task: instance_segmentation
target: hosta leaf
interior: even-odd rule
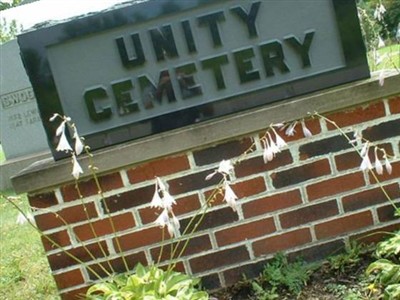
[[[117,287],[114,284],[110,283],[99,283],[97,284],[92,286],[88,289],[87,294],[87,295],[91,295],[95,293],[101,293],[105,295],[105,296],[113,292],[118,291]]]
[[[376,271],[380,272],[378,276],[381,283],[385,285],[393,284],[394,283],[398,283],[400,276],[400,265],[398,265],[386,259],[379,259],[369,265],[366,271],[367,274],[371,274],[372,272]]]
[[[393,300],[400,299],[400,283],[396,284],[389,285],[385,290],[384,297],[385,300]]]

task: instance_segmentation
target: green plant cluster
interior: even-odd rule
[[[91,300],[104,300],[108,299],[119,300],[181,300],[185,299],[198,300],[205,300],[209,299],[208,293],[197,288],[200,280],[181,273],[170,270],[165,271],[153,265],[148,267],[138,264],[132,274],[128,275],[119,275],[115,277],[110,281],[101,282],[92,286],[87,292],[86,299]]]
[[[308,263],[298,258],[294,263],[289,262],[287,256],[279,251],[274,257],[272,261],[266,264],[258,280],[252,282],[252,286],[254,293],[257,297],[257,299],[264,300],[271,300],[279,298],[278,290],[287,289],[290,294],[298,295],[309,280],[314,270],[318,268],[319,264],[315,263]]]
[[[370,251],[370,248],[365,246],[364,244],[358,243],[355,241],[350,242],[346,242],[345,245],[344,252],[333,256],[328,257],[327,261],[328,261],[330,269],[331,269],[340,273],[344,273],[350,268],[358,264],[361,259],[361,255],[365,254]]]
[[[391,300],[400,299],[400,256],[399,258],[400,250],[400,231],[396,231],[393,236],[386,240],[381,242],[378,244],[375,252],[377,260],[369,265],[366,271],[367,274],[374,274],[374,279],[373,288],[377,288],[383,290],[384,296],[383,300]]]

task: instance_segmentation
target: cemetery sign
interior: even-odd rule
[[[256,1],[233,0],[149,0],[145,1],[135,1],[112,10],[73,19],[63,23],[43,27],[21,35],[18,39],[24,64],[33,87],[53,154],[57,158],[62,157],[55,152],[54,125],[48,121],[55,112],[72,117],[92,150],[161,132],[329,87],[368,77],[369,73],[354,0],[283,1],[269,0]]]

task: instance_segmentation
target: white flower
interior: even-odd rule
[[[294,135],[296,131],[295,132],[295,127],[297,123],[297,121],[293,122],[288,126],[288,127],[285,132],[286,135],[288,136],[292,136]]]
[[[384,6],[382,5],[384,4],[377,4],[376,8],[374,12],[374,18],[378,20],[379,21],[381,21],[383,18],[384,13],[385,15],[386,10]]]
[[[375,147],[375,167],[377,174],[382,175],[383,173],[383,168],[382,164],[379,159],[378,157],[377,150],[379,148]]]
[[[360,156],[363,157],[364,157],[367,152],[368,152],[369,146],[369,142],[366,142],[363,147],[360,153]]]
[[[67,151],[72,151],[72,149],[65,135],[65,134],[64,130],[61,134],[61,136],[58,145],[56,149],[56,151],[64,151],[69,152]]]
[[[379,79],[378,77],[379,83],[380,87],[381,86],[385,85],[384,84],[385,77],[384,70],[382,69],[379,74]]]
[[[34,222],[34,219],[32,214],[31,213],[27,213],[26,215],[21,212],[20,211],[17,217],[16,224],[21,225],[22,225],[28,222],[28,221],[32,223]]]
[[[361,165],[360,164],[360,169],[364,171],[364,170],[369,169],[370,171],[373,167],[369,158],[369,156],[367,152],[366,155],[364,155]]]
[[[375,64],[378,65],[383,61],[383,59],[381,55],[378,54],[380,53],[376,53],[374,56],[375,60]]]
[[[385,156],[385,168],[388,174],[390,175],[392,172],[392,167],[386,155]]]
[[[378,39],[378,48],[381,48],[385,47],[385,44],[382,38],[379,36]]]
[[[266,163],[272,160],[274,155],[272,150],[270,146],[269,145],[268,140],[265,140],[264,142],[264,146],[263,157],[264,163]]]
[[[83,174],[83,171],[75,155],[75,154],[72,155],[73,165],[72,175],[75,179],[79,179],[80,174]]]
[[[312,135],[311,131],[306,127],[304,120],[302,120],[301,123],[303,133],[305,137],[311,137]]]
[[[162,182],[158,177],[156,177],[155,190],[152,200],[150,204],[151,207],[154,208],[163,208],[162,201],[162,200],[159,194],[159,187],[160,183],[163,187],[165,187]]]
[[[174,237],[175,235],[175,229],[172,223],[170,222],[168,222],[167,225],[168,232],[171,237]]]
[[[272,137],[268,132],[268,137],[270,142],[270,146],[271,150],[274,155],[280,152],[280,150],[276,143],[273,141]]]
[[[61,123],[56,130],[56,136],[61,136],[59,135],[64,134],[65,130],[65,126],[66,122],[65,120],[61,122]]]
[[[230,175],[234,169],[233,165],[232,164],[231,160],[222,160],[219,165],[218,171],[216,172],[223,174]]]
[[[353,140],[350,140],[349,143],[354,145],[357,141],[362,139],[362,135],[360,131],[356,130],[355,130],[353,134]]]
[[[270,125],[273,127],[281,128],[284,127],[284,123],[275,123]]]
[[[161,192],[163,192],[167,191],[167,189],[165,185],[159,177],[156,177],[156,187],[158,183],[158,187]]]
[[[172,225],[168,227],[169,231],[171,237],[175,236],[176,237],[180,236],[180,224],[178,218],[173,214],[172,218],[169,219],[170,223],[168,223]],[[170,227],[172,229],[174,230],[171,230],[170,231]],[[174,233],[172,234],[171,235],[171,231]]]
[[[75,147],[74,147],[76,155],[80,155],[82,152],[84,148],[84,146],[80,137],[77,131],[76,127],[74,127],[74,132],[73,137],[75,140]]]
[[[236,201],[238,198],[230,186],[228,181],[225,181],[224,184],[225,193],[224,195],[224,199],[231,208],[235,211],[236,211]]]
[[[282,137],[277,134],[278,133],[274,131],[275,133],[276,140],[276,144],[278,147],[279,148],[283,148],[287,146],[287,144]]]
[[[218,169],[211,173],[206,176],[205,180],[210,180],[215,174],[219,173],[225,176],[227,175],[231,175],[234,169],[234,167],[231,161],[232,160],[222,160],[219,165]]]
[[[180,224],[178,219],[173,213],[172,222],[173,226],[174,224],[175,229],[179,230],[180,228]]]
[[[157,189],[157,185],[151,202],[150,205],[153,208],[162,208],[162,200]]]
[[[57,113],[54,113],[52,117],[49,118],[49,121],[52,122],[59,116]]]
[[[162,228],[166,227],[164,226],[170,223],[169,221],[169,217],[168,212],[165,208],[160,215],[158,217],[155,222],[156,224]]]
[[[172,205],[177,203],[176,202],[175,200],[166,190],[163,194],[162,203],[163,208],[167,209],[168,211],[172,211]]]

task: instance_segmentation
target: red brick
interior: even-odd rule
[[[167,157],[159,159],[136,166],[131,169],[127,171],[127,173],[130,183],[137,183],[153,179],[157,176],[159,177],[168,175],[189,169],[190,167],[188,159],[186,155],[177,156]]]
[[[293,161],[292,157],[289,150],[285,150],[277,154],[275,158],[271,161],[267,163],[264,163],[262,155],[245,160],[241,161],[235,168],[235,175],[238,177],[243,177],[255,174],[264,173],[272,170],[292,163]]]
[[[400,113],[400,96],[399,96],[389,99],[389,103],[390,111],[392,114],[396,114]]]
[[[359,188],[365,185],[363,174],[360,172],[355,173],[342,176],[329,179],[316,183],[310,185],[305,188],[307,192],[309,200],[314,200],[328,196],[332,196],[347,191]]]
[[[325,155],[351,148],[351,146],[345,136],[339,135],[331,137],[326,138],[301,145],[299,148],[300,159],[303,160],[323,155]],[[352,134],[346,134],[351,138],[352,138]]]
[[[396,161],[398,162],[391,162],[392,169],[392,173],[390,174],[387,173],[385,167],[382,175],[377,175],[377,178],[379,182],[387,181],[389,180],[396,179],[400,178],[400,161]],[[372,184],[375,184],[376,182],[375,177],[371,174],[369,173],[368,175]]]
[[[337,218],[333,220],[323,223],[319,224],[315,226],[316,237],[319,239],[322,239],[334,236],[336,236],[353,231],[361,228],[366,227],[373,225],[372,215],[370,211],[365,211],[363,212],[346,216],[341,218]]]
[[[380,123],[374,126],[369,127],[362,132],[362,136],[367,140],[373,142],[386,139],[394,138],[400,136],[400,119],[396,119],[384,122],[380,122]]]
[[[219,278],[218,274],[211,274],[201,277],[201,286],[208,290],[209,291],[217,290],[222,288],[222,285]]]
[[[389,204],[385,206],[381,207],[377,209],[378,217],[380,222],[387,222],[395,220],[398,220],[399,226],[399,230],[400,228],[400,220],[398,214],[397,216],[395,215],[396,211],[400,213],[400,202],[394,203],[398,209],[396,210],[393,205]]]
[[[192,237],[188,243],[186,249],[179,258],[180,258],[199,253],[212,249],[210,238],[208,235],[201,235],[203,236]],[[180,242],[178,246],[176,241],[175,243],[164,245],[163,252],[161,257],[161,261],[167,261],[171,259],[172,254],[171,249],[173,249],[174,253],[173,259],[176,259],[181,252],[185,244],[188,239],[185,239]],[[161,249],[158,245],[158,247],[151,249],[151,253],[153,261],[157,261],[160,254]]]
[[[246,181],[239,182],[231,185],[231,187],[237,196],[239,201],[244,198],[252,196],[266,191],[266,187],[264,179],[261,177],[257,177]],[[216,206],[225,203],[224,198],[223,192],[216,194],[213,201],[211,201],[212,206]],[[211,196],[215,189],[205,192],[205,197],[207,200]]]
[[[89,224],[80,225],[73,228],[74,233],[80,241],[83,241],[106,235],[114,233],[112,227],[114,227],[117,232],[129,229],[135,227],[135,222],[131,213],[129,212],[124,214],[116,216],[111,217],[111,220],[107,215],[104,219],[93,221],[91,221],[91,225]],[[93,226],[96,235],[95,236],[90,226]]]
[[[385,195],[381,188],[374,188],[347,196],[343,197],[342,200],[343,206],[345,211],[351,211],[371,206],[382,203],[387,202],[388,200]],[[395,184],[388,185],[382,187],[391,199],[395,199],[400,197],[400,190],[399,186],[396,182]]]
[[[241,246],[235,248],[222,250],[217,252],[207,254],[190,260],[191,269],[194,273],[198,273],[210,270],[213,270],[222,267],[232,265],[236,265],[241,263],[250,259],[249,254],[245,246]]]
[[[229,286],[234,285],[243,280],[243,278],[250,279],[252,279],[258,277],[262,272],[267,262],[268,261],[258,261],[257,263],[243,264],[239,265],[241,266],[236,266],[227,270],[223,271],[223,275],[225,280],[225,284],[228,288],[229,289]],[[241,298],[236,298],[236,297],[232,299],[243,299]]]
[[[338,254],[338,249],[344,249],[345,245],[343,238],[338,238],[338,239],[324,243],[312,244],[308,247],[292,252],[288,253],[288,262],[295,261],[300,257],[307,262],[324,261],[327,257]]]
[[[83,221],[87,221],[89,217],[89,219],[96,218],[98,215],[95,207],[93,203],[88,203],[84,205],[77,205],[72,207],[68,207],[61,210],[62,211],[48,213],[35,216],[35,220],[38,227],[41,231],[45,231],[49,229],[55,228]],[[86,207],[86,213],[84,212]]]
[[[255,216],[282,209],[294,206],[302,203],[301,195],[299,189],[290,191],[265,197],[251,201],[243,204],[242,208],[245,218],[249,218]]]
[[[253,144],[250,138],[246,138],[239,141],[231,141],[212,147],[193,152],[193,156],[197,166],[201,166],[213,163],[219,162],[224,159],[230,159],[239,156],[245,152]]]
[[[147,203],[150,204],[151,201],[154,194],[155,189],[155,185],[151,185],[143,187],[137,188],[132,190],[110,196],[101,201],[102,207],[105,212],[115,213],[116,212],[134,208]]]
[[[122,256],[112,259],[108,259],[102,262],[89,265],[90,266],[85,268],[88,272],[90,280],[95,280],[99,277],[104,278],[111,274],[120,273],[118,274],[129,272],[127,271],[132,271],[137,264],[140,263],[143,265],[147,265],[148,263],[144,252],[139,252],[133,254]]]
[[[82,273],[80,269],[75,269],[66,272],[54,275],[54,278],[57,286],[59,290],[85,283],[84,282],[84,279]]]
[[[381,241],[389,236],[391,232],[399,230],[400,226],[399,222],[398,224],[393,224],[378,228],[374,228],[370,230],[350,236],[350,240],[355,241],[359,243],[369,244],[373,243],[377,243]]]
[[[54,192],[47,192],[49,193],[45,193],[33,195],[28,195],[28,199],[31,207],[34,208],[48,208],[52,206],[58,205],[58,201],[56,197]]]
[[[173,210],[176,216],[181,215],[198,210],[201,206],[199,198],[197,194],[193,194],[185,197],[177,198],[176,201],[177,204],[173,206]],[[146,224],[154,222],[157,218],[161,211],[154,208],[148,207],[138,210],[142,221],[142,224]]]
[[[107,244],[103,241],[98,243],[93,243],[89,245],[76,247],[72,249],[66,250],[68,254],[64,252],[53,254],[48,256],[48,260],[51,268],[53,271],[56,270],[69,267],[80,263],[79,261],[87,262],[97,258],[101,258],[109,255]],[[70,256],[71,255],[77,258],[77,259]]]
[[[239,199],[240,199],[254,195],[258,194],[262,192],[266,191],[266,187],[264,179],[261,177],[257,177],[246,181],[239,182],[232,185],[232,188]]]
[[[344,127],[362,123],[379,118],[384,117],[385,115],[385,109],[384,104],[381,100],[380,102],[373,103],[365,107],[361,106],[354,108],[351,110],[338,112],[327,115],[327,118],[336,123],[340,128],[344,128]],[[337,128],[328,122],[327,121],[327,126],[329,130],[334,130]]]
[[[201,189],[215,185],[219,183],[222,177],[216,175],[216,176],[209,180],[204,179],[215,170],[207,170],[198,173],[194,173],[174,179],[168,181],[169,188],[169,192],[173,195],[183,194],[184,193],[197,191]]]
[[[312,179],[331,174],[331,171],[328,159],[324,159],[307,164],[302,164],[301,166],[288,169],[288,170],[272,173],[271,176],[272,181],[275,188],[280,188],[296,184],[307,181]]]
[[[191,231],[194,228],[195,224],[201,220],[200,224],[197,227],[197,232],[199,231],[217,227],[227,224],[236,222],[238,219],[238,214],[231,209],[233,208],[227,207],[222,208],[211,211],[208,211],[203,218],[201,214],[194,219],[193,217],[189,217],[180,221],[181,227],[181,232],[187,231],[186,228],[190,223],[190,229],[187,230]]]
[[[134,249],[141,247],[148,246],[162,241],[162,229],[157,227],[153,227],[145,229],[139,231],[123,235],[118,237],[118,240],[122,251],[126,251]],[[118,244],[116,238],[113,238],[114,248],[118,249]],[[169,238],[168,233],[165,234],[167,240]]]
[[[354,150],[353,151],[341,154],[335,156],[335,161],[336,167],[338,171],[342,171],[357,168],[359,168],[361,164],[362,160],[362,159],[359,154],[359,153]],[[383,144],[378,145],[378,147],[384,149],[388,155],[394,156],[393,155],[393,150],[391,144],[387,143]],[[374,149],[372,147],[369,152],[369,156],[372,163],[374,163],[375,159]],[[382,160],[384,154],[380,151],[378,151],[378,158]]]
[[[67,291],[69,292],[61,293],[60,296],[61,300],[73,300],[80,299],[82,296],[83,294],[84,296],[89,288],[90,287],[82,287],[84,288],[80,288],[73,290]]]
[[[172,267],[172,270],[183,273],[186,273],[187,275],[187,271],[182,261],[177,261],[174,266],[168,262],[166,263],[168,264],[161,265],[159,266],[162,270],[167,271],[168,269],[168,268]]]
[[[123,187],[123,183],[121,178],[120,173],[116,172],[111,174],[100,176],[98,178],[100,186],[103,192],[112,190]],[[83,197],[86,197],[98,194],[98,187],[97,187],[94,179],[89,179],[91,180],[79,182],[78,186],[81,193]],[[61,187],[61,191],[65,202],[73,201],[74,200],[79,199],[79,194],[77,189],[75,183]]]
[[[215,234],[218,246],[223,246],[251,239],[269,234],[277,230],[276,229],[273,218],[266,218],[261,220],[255,221],[248,223],[230,227],[217,232]]]
[[[60,231],[49,234],[44,235],[41,237],[42,241],[45,251],[50,251],[56,249],[60,247],[65,247],[71,245],[71,240],[67,230],[64,230]],[[55,243],[57,244],[55,246],[54,242]]]
[[[252,245],[254,252],[255,256],[260,256],[273,253],[287,249],[293,248],[310,242],[312,241],[310,230],[308,228],[299,229],[294,231],[288,232],[270,237],[255,242],[254,241]]]
[[[339,212],[337,204],[335,200],[317,204],[299,208],[299,209],[281,214],[279,217],[282,228],[286,228],[295,227],[312,222],[333,216],[338,214]]]

